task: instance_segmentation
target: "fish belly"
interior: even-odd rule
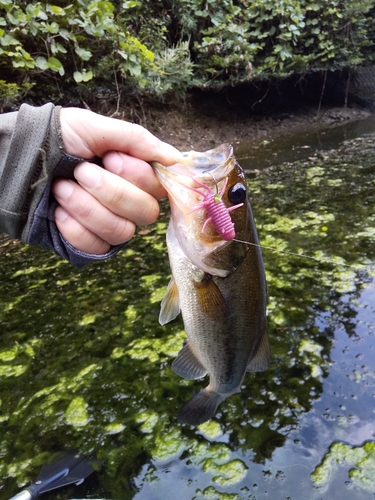
[[[265,283],[261,258],[255,249],[251,249],[236,271],[224,278],[212,276],[208,278],[206,306],[202,308],[202,285],[198,286],[199,280],[204,283],[207,278],[206,274],[191,263],[181,249],[172,228],[168,233],[167,239],[172,273],[178,289],[179,301],[190,350],[210,378],[209,385],[184,406],[179,415],[180,421],[196,425],[209,419],[215,414],[217,407],[226,397],[240,391],[241,384],[250,362],[257,354],[266,326],[265,309],[266,301]],[[222,302],[216,300],[217,291],[224,301]],[[211,300],[210,295],[211,291],[215,291]]]

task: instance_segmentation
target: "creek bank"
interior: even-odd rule
[[[256,145],[264,140],[284,135],[290,135],[296,132],[308,131],[340,125],[347,122],[359,120],[371,115],[371,112],[357,106],[347,107],[334,107],[326,106],[319,108],[310,104],[293,108],[289,111],[263,114],[252,114],[247,110],[223,101],[210,95],[205,98],[195,99],[190,96],[185,102],[160,105],[141,105],[122,109],[113,115],[119,118],[139,123],[147,128],[161,139],[184,151],[193,149],[197,151],[205,151],[226,142],[234,145],[245,142]]]

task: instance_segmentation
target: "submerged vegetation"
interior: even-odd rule
[[[350,469],[348,474],[353,483],[364,489],[373,492],[375,481],[375,441],[369,441],[360,446],[351,446],[347,444],[336,442],[331,445],[321,464],[317,467],[311,475],[314,484],[319,487],[324,486],[332,480],[339,467],[343,465],[354,466]]]
[[[14,105],[14,90],[7,85],[18,85],[21,93],[24,83],[36,85],[30,94],[36,101],[47,93],[51,99],[65,102],[79,96],[87,100],[95,98],[103,101],[120,97],[149,95],[159,99],[182,97],[188,88],[218,89],[243,82],[266,80],[311,72],[354,68],[358,65],[373,63],[375,56],[375,29],[373,21],[375,13],[375,0],[286,0],[278,2],[271,0],[225,0],[221,2],[210,0],[107,1],[103,0],[74,0],[67,5],[59,0],[55,2],[0,0],[0,67],[3,81],[0,86],[0,102],[4,108]]]
[[[88,482],[74,492],[74,497],[148,500],[178,496],[181,500],[204,499],[262,499],[266,490],[270,497],[306,497],[321,498],[320,489],[325,488],[332,500],[367,499],[369,485],[373,478],[373,405],[368,404],[375,392],[374,364],[375,192],[374,147],[372,138],[355,140],[342,146],[342,152],[312,153],[308,159],[255,173],[249,176],[249,191],[262,244],[314,257],[319,261],[264,250],[269,296],[269,320],[273,362],[267,372],[246,375],[242,391],[223,403],[217,418],[194,429],[179,423],[176,417],[180,407],[192,394],[197,384],[174,375],[170,365],[186,338],[180,318],[164,328],[158,324],[159,306],[170,276],[165,240],[168,213],[140,233],[117,257],[79,271],[49,253],[4,239],[0,245],[1,294],[0,405],[1,431],[0,500],[7,500],[20,486],[35,478],[42,464],[51,460],[58,451],[76,449],[100,459],[103,465],[95,484]],[[73,498],[70,491],[55,492],[51,498]],[[355,467],[348,477],[336,473],[343,466]],[[339,442],[353,443],[340,448]],[[356,450],[366,440],[363,450]],[[350,491],[344,483],[350,480]]]

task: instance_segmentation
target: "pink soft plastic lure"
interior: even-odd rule
[[[198,189],[189,186],[185,186],[203,196],[203,201],[196,205],[190,213],[194,212],[200,209],[205,209],[208,215],[208,218],[205,222],[202,228],[203,233],[207,225],[211,222],[223,240],[228,241],[233,240],[236,236],[234,224],[231,219],[229,212],[244,205],[241,203],[228,208],[221,199],[225,191],[228,182],[228,178],[226,178],[223,186],[220,192],[213,192],[210,187],[202,183],[195,178],[192,179],[208,192],[204,193]]]

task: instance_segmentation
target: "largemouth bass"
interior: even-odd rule
[[[181,410],[178,417],[181,422],[196,426],[213,417],[219,404],[229,396],[240,391],[242,382],[247,371],[263,371],[268,368],[270,355],[266,316],[266,285],[264,267],[251,207],[248,199],[244,172],[234,157],[231,144],[223,144],[217,148],[203,153],[194,152],[184,153],[182,162],[167,168],[157,163],[153,163],[156,174],[168,193],[171,209],[171,217],[167,232],[167,244],[172,276],[165,296],[162,301],[159,322],[164,324],[174,319],[181,311],[188,340],[172,364],[172,368],[178,375],[191,380],[199,379],[209,374],[210,380],[209,385],[194,396]],[[230,217],[232,228],[226,229],[221,219]],[[216,207],[221,203],[221,217],[215,214]]]

